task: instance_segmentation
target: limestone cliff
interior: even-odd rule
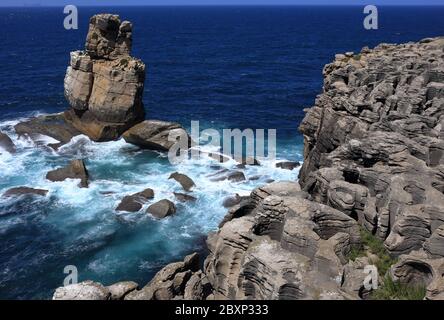
[[[299,182],[277,182],[255,189],[248,198],[229,210],[218,231],[209,235],[207,240],[209,252],[202,270],[197,270],[189,255],[183,262],[168,265],[158,273],[152,281],[139,290],[132,288],[123,298],[132,299],[356,299],[368,297],[370,288],[364,286],[364,267],[377,263],[381,258],[370,252],[352,259],[352,253],[362,248],[364,234],[381,240],[390,256],[399,259],[385,270],[379,270],[381,275],[404,284],[422,285],[427,288],[426,299],[444,299],[444,139],[444,37],[399,45],[382,44],[372,50],[365,48],[358,54],[338,54],[334,62],[324,68],[324,91],[317,97],[315,105],[309,109],[300,127],[305,139],[304,161]],[[69,289],[59,289],[54,298],[69,296]]]

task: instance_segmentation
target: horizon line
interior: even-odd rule
[[[368,5],[366,4],[305,4],[108,4],[110,5],[100,4],[88,5],[90,4],[74,5],[77,7],[150,7],[360,7]],[[0,8],[60,8],[70,4],[44,5],[35,4],[9,5],[0,5]],[[444,7],[444,4],[377,4],[373,4],[378,7]]]

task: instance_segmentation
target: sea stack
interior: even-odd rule
[[[142,100],[145,76],[145,66],[142,61],[130,56],[132,43],[132,24],[127,21],[121,21],[118,15],[108,14],[99,14],[91,17],[84,51],[77,51],[71,52],[70,64],[67,69],[64,84],[64,92],[71,108],[64,113],[65,120],[82,133],[97,141],[107,141],[119,138],[127,129],[144,120],[144,109]]]

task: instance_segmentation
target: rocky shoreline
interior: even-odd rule
[[[381,287],[386,280],[406,288],[423,287],[425,299],[444,299],[444,197],[443,192],[444,152],[443,130],[444,112],[444,38],[434,38],[400,45],[382,44],[372,50],[365,48],[359,53],[338,54],[333,62],[324,68],[324,91],[317,97],[315,106],[309,109],[300,127],[305,139],[304,161],[298,182],[277,182],[255,189],[248,198],[229,210],[218,231],[209,235],[207,241],[209,252],[202,270],[197,270],[196,254],[186,257],[184,261],[167,265],[143,288],[129,287],[119,298],[127,299],[372,299],[372,291],[363,285],[366,275],[364,268],[369,265],[379,266]],[[100,297],[92,288],[100,284],[84,283],[56,289],[55,299],[72,298],[71,290],[81,292],[80,298],[95,299]],[[111,298],[111,288],[100,286],[101,298]],[[379,241],[384,246],[373,251]]]
[[[52,299],[109,300],[156,300],[175,299],[198,300],[233,299],[372,299],[379,292],[365,286],[366,266],[376,266],[381,288],[390,281],[406,288],[423,288],[425,299],[444,299],[444,106],[444,38],[430,38],[418,42],[398,45],[382,44],[373,49],[365,48],[358,54],[348,53],[336,55],[335,60],[324,68],[324,88],[312,108],[308,109],[299,129],[304,136],[304,159],[298,181],[278,181],[254,189],[248,197],[235,196],[225,202],[229,209],[218,230],[207,236],[208,253],[201,268],[198,253],[189,254],[183,261],[169,264],[159,271],[149,283],[143,286],[129,280],[106,286],[89,280],[56,289]],[[37,117],[15,125],[16,134],[37,140],[42,134],[58,141],[47,146],[56,150],[82,133],[97,142],[122,139],[141,148],[164,152],[172,148],[168,136],[172,130],[181,135],[188,135],[180,124],[156,120],[146,120],[142,100],[145,75],[145,64],[130,55],[132,42],[132,24],[112,14],[100,14],[91,18],[84,51],[72,52],[65,79],[65,95],[71,108],[61,114]],[[47,173],[47,180],[80,179],[79,187],[87,188],[89,183],[88,169],[80,158]],[[154,197],[154,190],[146,189],[123,198],[116,211],[137,212]],[[177,201],[196,201],[190,193],[195,184],[189,177],[177,172],[169,176],[181,185],[185,193],[174,193]],[[176,213],[175,203],[164,199],[149,205],[147,212],[158,219]],[[246,180],[241,162],[236,169],[217,171],[212,181],[228,180],[237,182]],[[48,191],[29,187],[8,189],[4,197],[25,195],[45,196]],[[0,149],[13,154],[15,150],[14,142],[5,134],[0,132]],[[297,163],[279,163],[277,167],[292,170],[298,167]]]

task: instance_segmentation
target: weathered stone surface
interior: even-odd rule
[[[195,184],[193,180],[189,177],[187,175],[176,172],[175,172],[171,174],[168,179],[173,179],[179,183],[186,192],[191,191],[192,188],[195,187]]]
[[[3,197],[16,197],[24,195],[31,195],[46,196],[48,192],[48,190],[40,189],[36,189],[28,187],[15,187],[17,188],[12,188],[3,193]]]
[[[154,198],[154,191],[149,188],[142,191],[132,195],[125,196],[119,204],[116,209],[116,211],[120,211],[135,212],[139,211],[146,202],[150,199]]]
[[[113,300],[122,300],[124,299],[126,295],[135,290],[138,288],[138,284],[132,281],[122,281],[124,282],[119,282],[114,284],[107,287],[105,287],[109,290],[110,294],[110,299]]]
[[[57,288],[53,296],[52,300],[108,300],[110,296],[110,291],[105,287],[99,283],[91,281],[85,281],[77,284],[73,284],[63,287]]]
[[[148,207],[147,212],[156,218],[161,219],[171,215],[175,213],[176,211],[176,207],[174,203],[166,199],[163,199],[153,204]]]
[[[132,40],[132,24],[127,21],[121,22],[119,16],[110,14],[97,14],[90,19],[89,29],[85,46],[87,51],[75,51],[71,53],[71,60],[65,76],[64,87],[65,96],[71,107],[64,115],[66,121],[80,131],[96,141],[105,141],[117,139],[127,130],[144,119],[144,110],[142,99],[145,76],[145,66],[142,61],[130,56]]]
[[[88,172],[83,161],[84,160],[72,160],[68,166],[61,168],[56,169],[47,173],[46,178],[47,179],[54,182],[57,181],[63,181],[67,179],[80,179],[79,187],[86,188],[88,187],[88,181],[89,177]]]
[[[405,284],[425,286],[427,288],[426,299],[431,300],[440,300],[444,299],[444,279],[442,275],[444,270],[444,258],[434,259],[430,258],[424,251],[413,251],[407,255],[401,255],[398,262],[392,266],[389,273],[391,278],[395,281],[398,281]]]
[[[434,38],[424,42],[395,45],[381,45],[372,50],[367,48],[358,55],[352,56],[343,55],[337,56],[335,61],[324,68],[324,92],[317,97],[314,108],[308,109],[300,128],[305,140],[304,162],[300,172],[300,184],[316,201],[335,208],[358,220],[362,226],[385,241],[386,248],[395,256],[423,248],[438,256],[441,251],[439,226],[443,224],[444,198],[442,182],[444,158],[443,123],[444,119],[442,89],[443,84],[442,71],[444,64],[442,52],[444,42],[442,38]]]
[[[193,282],[190,285],[194,287],[196,286],[197,279],[192,277],[198,273],[199,265],[199,255],[196,253],[186,256],[183,262],[171,263],[158,272],[150,282],[140,290],[136,290],[131,292],[125,296],[125,300],[168,300],[178,296],[183,298],[188,283],[191,278]],[[197,287],[193,289],[189,287],[187,291],[187,296],[188,298],[201,290]],[[201,277],[199,272],[198,277]]]
[[[139,146],[139,147],[154,150],[167,151],[175,144],[177,139],[182,139],[188,143],[190,139],[188,134],[184,128],[180,124],[176,123],[157,120],[146,120],[136,125],[124,133],[123,136],[126,142]]]
[[[13,142],[7,134],[0,132],[0,151],[4,150],[5,151],[12,154],[16,152],[16,148]]]

